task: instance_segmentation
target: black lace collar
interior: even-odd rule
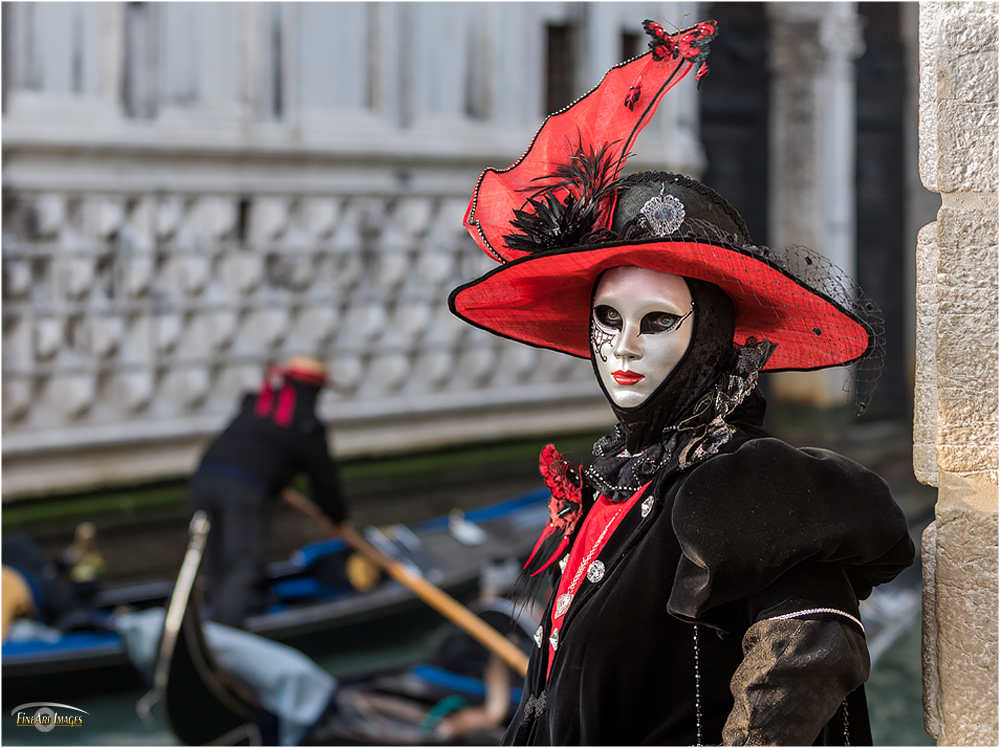
[[[697,401],[686,417],[662,428],[660,438],[637,452],[629,450],[626,430],[620,421],[612,433],[598,441],[594,447],[595,461],[584,471],[588,482],[599,492],[613,502],[623,501],[663,470],[670,472],[683,470],[717,453],[734,435],[740,422],[759,430],[763,419],[763,398],[756,386],[760,370],[777,347],[768,341],[751,340],[737,350],[735,364],[729,372],[723,373]]]

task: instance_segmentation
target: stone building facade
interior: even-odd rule
[[[914,434],[914,467],[919,480],[938,487],[936,520],[923,535],[924,592],[923,651],[925,725],[941,745],[996,745],[998,740],[997,589],[998,425],[998,4],[994,2],[923,2],[920,7],[920,175],[927,188],[942,195],[937,220],[921,229],[917,247],[917,377]]]
[[[589,363],[500,340],[462,324],[446,310],[447,291],[492,266],[461,226],[471,189],[483,166],[511,164],[533,135],[554,95],[577,95],[596,85],[607,69],[638,51],[643,17],[693,18],[690,3],[4,3],[3,497],[185,473],[191,468],[199,443],[225,421],[242,389],[258,386],[264,365],[299,351],[329,361],[335,385],[320,404],[341,455],[380,453],[544,431],[604,428],[612,419],[593,383]],[[635,166],[701,171],[692,80],[678,87],[636,149]],[[547,80],[552,38],[572,26],[576,42],[561,49],[569,80]]]
[[[264,365],[300,351],[329,361],[334,382],[320,403],[340,456],[379,454],[464,442],[608,427],[613,421],[586,362],[500,340],[459,323],[446,310],[447,291],[492,266],[460,226],[472,186],[483,166],[506,166],[519,156],[544,116],[595,86],[609,67],[642,51],[642,18],[691,23],[720,4],[689,2],[499,3],[81,3],[3,4],[3,499],[186,474],[205,438],[226,421],[241,390],[258,386]],[[854,267],[854,66],[865,47],[858,3],[763,3],[769,84],[767,155],[770,178],[745,182],[744,190],[767,191],[769,243],[806,243],[848,268]],[[695,82],[687,79],[671,92],[638,143],[629,169],[669,169],[700,175],[706,167]],[[775,382],[773,395],[824,405],[846,402],[843,372],[789,375]]]

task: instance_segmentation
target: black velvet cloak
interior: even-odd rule
[[[607,569],[599,582],[583,581],[560,627],[559,644],[546,682],[552,600],[545,615],[526,678],[523,698],[502,744],[573,745],[718,744],[734,702],[729,683],[743,658],[742,638],[751,623],[777,615],[827,607],[858,617],[858,601],[911,564],[915,553],[903,515],[882,478],[846,458],[822,449],[798,449],[762,434],[762,400],[756,393],[733,414],[737,432],[714,456],[683,471],[662,471],[631,509],[598,556]],[[863,686],[849,695],[850,739],[854,744],[871,743]],[[817,738],[817,744],[844,744],[843,718],[839,712]],[[837,619],[836,615],[818,612],[806,618]],[[696,652],[700,708],[696,710]]]

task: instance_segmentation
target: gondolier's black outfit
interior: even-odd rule
[[[213,620],[227,625],[240,627],[247,612],[251,597],[262,570],[266,533],[266,505],[300,472],[307,473],[311,484],[312,497],[335,524],[346,519],[347,511],[337,466],[330,454],[324,427],[316,415],[315,406],[322,383],[297,376],[291,371],[285,373],[284,386],[279,393],[265,387],[260,394],[247,394],[236,417],[208,447],[189,486],[189,502],[193,510],[203,509],[209,512],[213,524],[206,557]]]
[[[469,323],[509,339],[589,359],[618,422],[615,431],[595,444],[593,464],[576,470],[548,444],[539,463],[551,493],[550,520],[525,566],[529,575],[551,574],[554,590],[538,631],[521,702],[502,742],[510,745],[871,744],[863,687],[871,666],[858,603],[913,562],[914,549],[905,520],[883,480],[858,464],[825,450],[793,448],[763,430],[764,401],[757,387],[758,373],[853,365],[856,405],[864,410],[881,366],[884,324],[879,310],[843,272],[807,247],[771,248],[755,245],[738,211],[708,186],[684,175],[656,171],[620,176],[633,143],[667,90],[697,65],[700,79],[716,23],[708,21],[674,33],[646,20],[651,52],[612,68],[597,88],[546,120],[523,156],[508,168],[482,172],[464,221],[474,239],[501,266],[451,292],[450,309]]]

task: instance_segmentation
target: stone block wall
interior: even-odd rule
[[[937,220],[920,231],[917,249],[917,371],[913,466],[919,479],[940,488],[935,521],[924,535],[924,674],[925,722],[929,733],[944,745],[997,745],[998,736],[997,707],[998,300],[998,137],[997,56],[998,4],[991,2],[926,2],[920,4],[920,174],[925,187],[942,195]]]

